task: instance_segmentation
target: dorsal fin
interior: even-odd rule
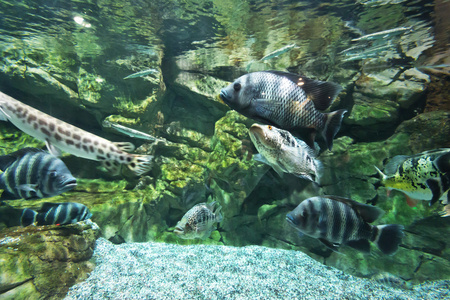
[[[380,217],[385,213],[382,209],[379,208],[374,206],[361,203],[358,202],[347,198],[331,195],[326,195],[328,196],[323,196],[324,198],[328,198],[332,200],[338,201],[345,204],[350,206],[353,209],[361,216],[364,221],[369,223],[373,222]]]
[[[450,151],[440,156],[433,161],[435,162],[433,162],[440,172],[445,173],[450,172]]]
[[[267,71],[277,75],[282,76],[288,79],[303,89],[311,101],[313,101],[315,108],[319,110],[326,110],[331,104],[342,89],[342,87],[335,83],[316,80],[311,79],[305,76],[299,75],[297,74],[279,71]]]
[[[0,170],[4,171],[5,170],[16,160],[21,158],[28,153],[46,152],[43,150],[35,148],[27,147],[28,148],[23,148],[19,150],[9,154],[2,156],[0,156]]]

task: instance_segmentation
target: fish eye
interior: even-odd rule
[[[241,84],[239,83],[235,83],[233,87],[236,92],[238,92],[241,88]]]
[[[272,130],[272,126],[270,125],[268,125],[268,129],[271,130]]]
[[[53,170],[52,172],[51,170],[49,174],[51,178],[56,178],[57,176],[57,172]]]

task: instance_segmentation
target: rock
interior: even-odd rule
[[[75,224],[60,226],[43,226],[14,227],[3,229],[0,233],[0,295],[1,299],[62,298],[67,292],[69,287],[78,282],[85,280],[95,266],[89,260],[93,253],[94,244],[100,233],[99,227],[90,221],[84,221]]]

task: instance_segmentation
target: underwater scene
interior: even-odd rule
[[[203,0],[92,0],[86,1],[0,0],[0,299],[450,299],[450,1],[360,0],[317,1]]]

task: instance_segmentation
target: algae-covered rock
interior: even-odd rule
[[[93,270],[94,266],[89,260],[93,253],[95,241],[100,236],[100,229],[96,224],[89,221],[84,221],[72,225],[56,226],[29,226],[24,228],[16,227],[4,229],[0,232],[0,297],[4,299],[61,298],[66,294],[69,287],[76,283],[86,279],[89,273]]]

